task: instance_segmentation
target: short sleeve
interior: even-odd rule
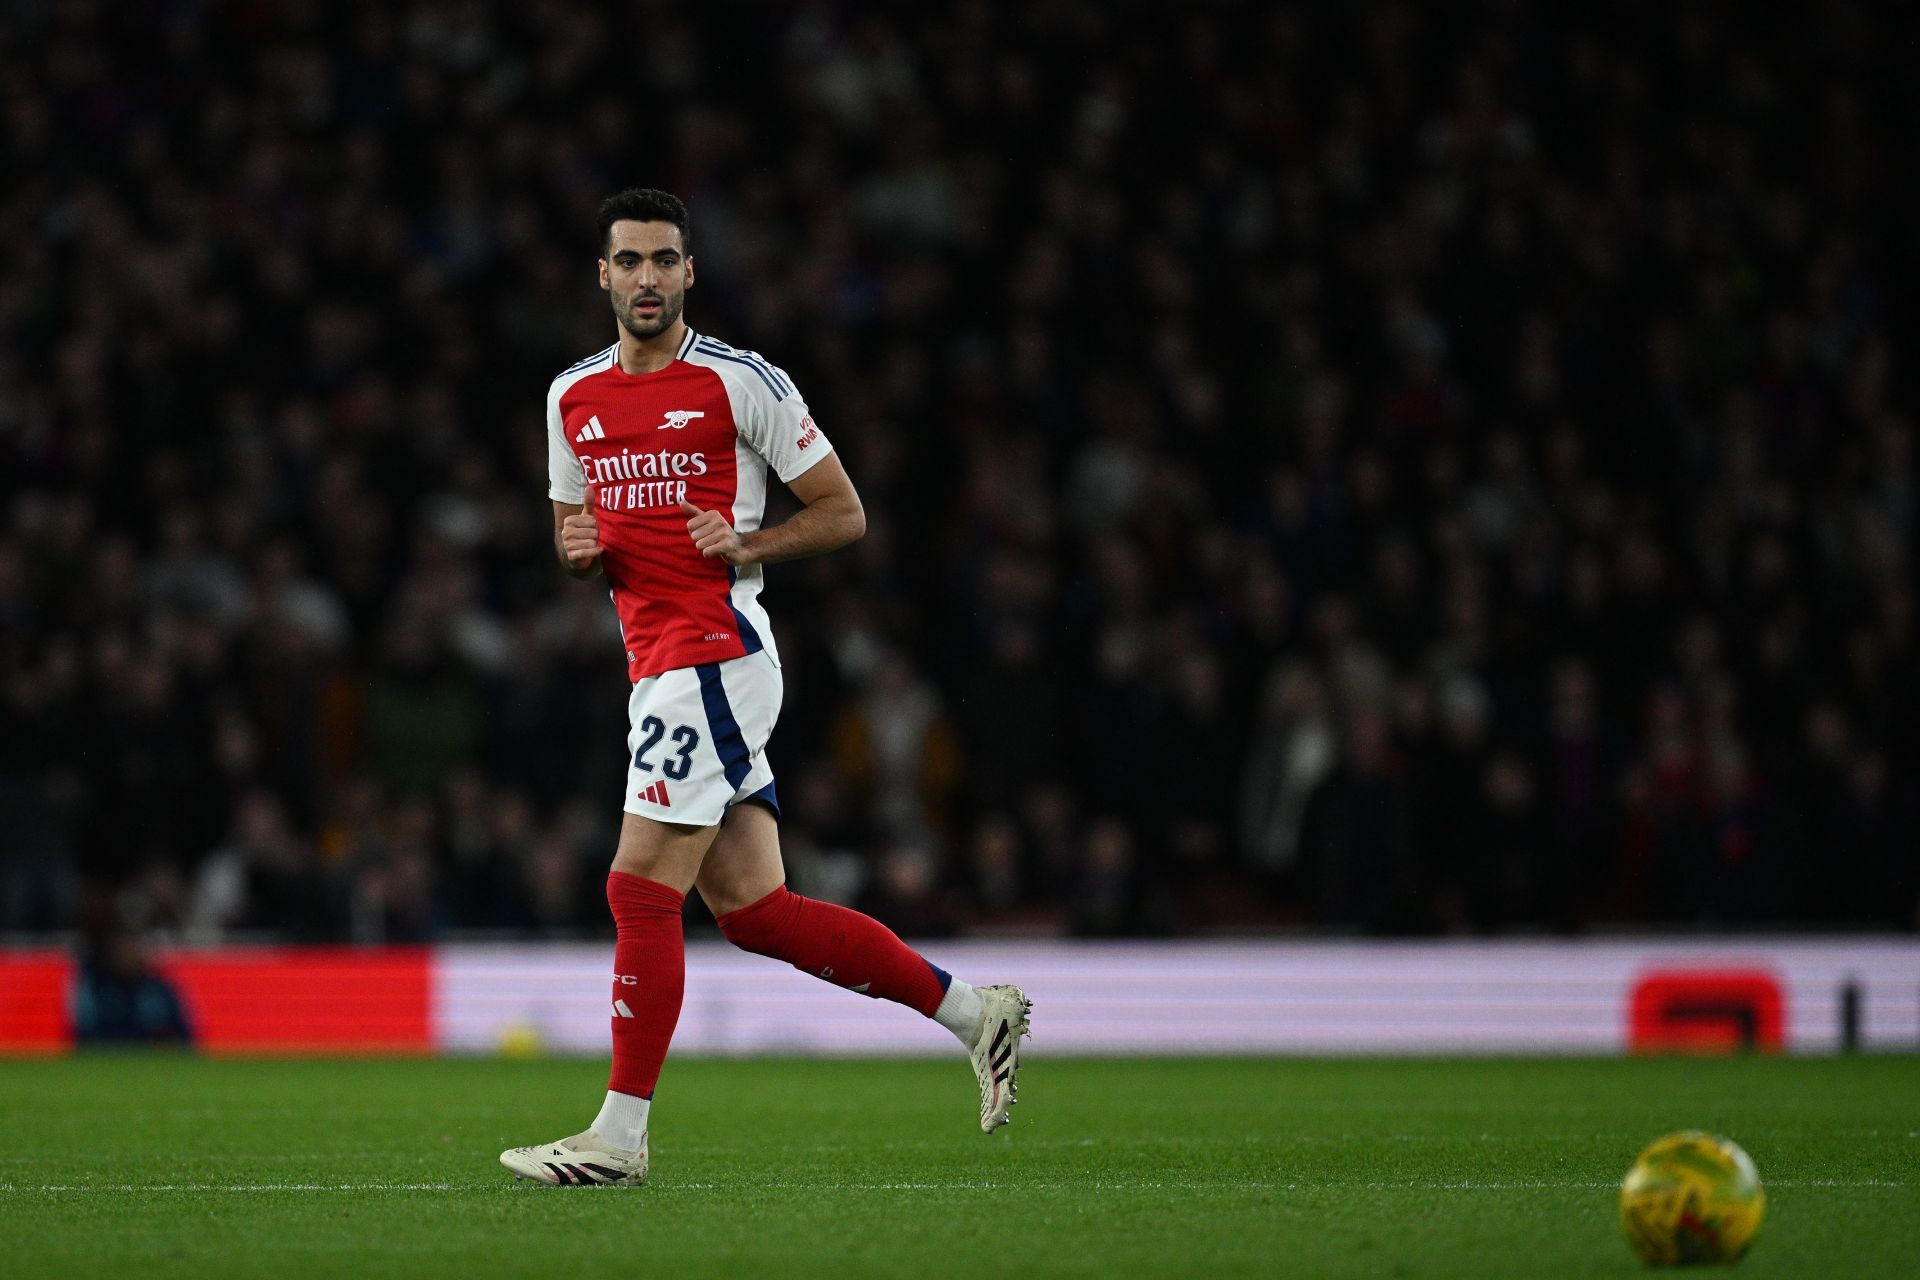
[[[549,393],[547,401],[547,429],[549,452],[549,495],[552,500],[572,504],[584,504],[586,496],[584,472],[579,460],[566,438],[560,406],[560,388],[556,385]]]
[[[755,453],[764,458],[783,483],[792,481],[833,450],[833,446],[815,422],[804,401],[781,370],[768,365],[771,377],[747,379],[747,408],[739,427],[741,436]]]

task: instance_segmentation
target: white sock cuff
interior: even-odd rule
[[[982,1001],[974,987],[958,978],[952,978],[940,1004],[933,1015],[934,1020],[957,1036],[963,1043],[970,1045],[983,1011]]]
[[[650,1104],[648,1099],[609,1090],[598,1116],[591,1125],[593,1132],[607,1142],[622,1150],[633,1151],[645,1148]]]

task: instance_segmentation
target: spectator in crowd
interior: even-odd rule
[[[115,928],[95,937],[78,968],[72,1006],[75,1042],[82,1047],[145,1045],[192,1046],[193,1032],[182,1001],[171,983],[149,965],[142,940],[135,933]]]

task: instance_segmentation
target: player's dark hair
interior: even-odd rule
[[[599,207],[597,221],[601,256],[605,257],[610,245],[611,226],[618,220],[671,222],[681,233],[683,253],[692,254],[688,214],[684,203],[672,194],[656,189],[635,187],[626,189],[606,198]]]

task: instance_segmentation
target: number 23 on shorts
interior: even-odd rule
[[[667,757],[661,764],[661,772],[669,780],[684,780],[690,772],[693,752],[699,746],[700,738],[699,732],[687,724],[672,728],[671,737],[676,749],[670,749]],[[644,736],[633,758],[634,767],[643,771],[652,772],[656,766],[647,758],[668,734],[667,726],[658,716],[649,715],[642,720],[641,726]]]

